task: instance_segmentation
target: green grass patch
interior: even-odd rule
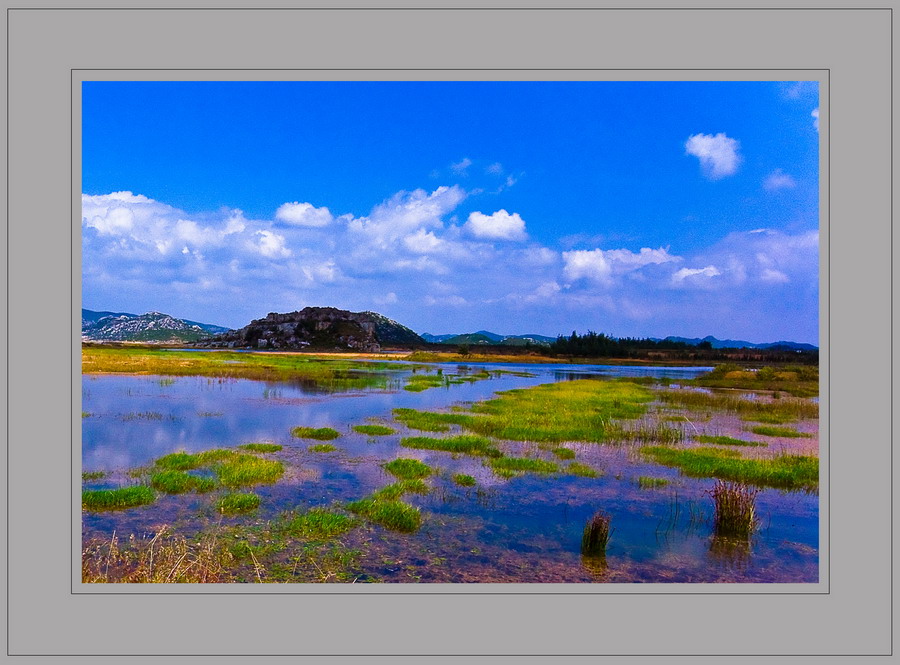
[[[248,512],[255,510],[260,504],[260,497],[253,493],[230,493],[221,498],[218,505],[220,512],[227,514],[232,514]]]
[[[365,498],[348,504],[347,509],[362,516],[368,520],[389,529],[404,532],[413,532],[421,526],[422,518],[420,510],[415,507],[398,500],[388,500],[377,498]]]
[[[694,385],[709,387],[732,388],[755,390],[782,391],[797,397],[810,397],[818,395],[819,370],[817,366],[763,367],[754,372],[734,364],[724,364],[718,366],[711,372],[690,381]]]
[[[407,383],[404,387],[404,391],[419,392],[432,388],[445,386],[450,381],[442,375],[438,374],[413,374],[407,378]]]
[[[793,428],[768,425],[762,425],[749,428],[750,431],[756,434],[767,436],[776,437],[803,438],[812,438],[813,434],[804,433],[800,432]]]
[[[313,508],[304,513],[290,513],[282,517],[276,526],[277,530],[293,537],[318,541],[331,539],[344,534],[356,526],[358,521],[347,515],[322,508]]]
[[[283,446],[278,444],[256,442],[240,445],[239,448],[250,451],[255,452],[267,453],[276,452],[282,450]]]
[[[807,399],[797,398],[781,398],[770,401],[762,399],[747,399],[735,394],[709,393],[686,389],[660,390],[657,397],[664,403],[688,408],[694,411],[708,411],[712,410],[733,412],[739,414],[742,419],[762,422],[766,419],[782,420],[784,422],[801,419],[818,419],[819,407],[817,403]]]
[[[82,505],[83,509],[96,511],[125,509],[153,503],[156,499],[156,495],[153,489],[143,484],[115,489],[87,490],[82,491]]]
[[[151,474],[150,485],[155,489],[168,494],[181,494],[194,491],[201,493],[212,491],[217,485],[215,478],[195,476],[180,470],[168,469]]]
[[[82,481],[98,480],[106,477],[108,472],[102,471],[93,471],[89,472],[82,472]]]
[[[757,447],[764,447],[769,444],[762,442],[755,442],[743,440],[727,436],[715,435],[717,436],[704,435],[694,436],[694,440],[699,443],[734,446]]]
[[[474,477],[470,475],[458,473],[453,475],[453,481],[458,485],[466,487],[476,486],[476,481]]]
[[[177,470],[189,470],[199,468],[202,464],[198,455],[181,452],[175,452],[159,458],[155,461],[155,465],[159,468]]]
[[[400,445],[408,448],[445,451],[449,452],[491,457],[502,457],[502,452],[494,446],[491,440],[485,437],[474,435],[459,435],[445,438],[425,437],[407,437],[401,439]]]
[[[819,461],[816,457],[784,454],[774,458],[762,459],[743,459],[738,451],[725,449],[704,447],[689,449],[677,449],[661,446],[641,448],[641,452],[660,464],[678,468],[686,475],[694,477],[709,477],[757,485],[788,489],[803,489],[814,490],[818,489]]]
[[[406,494],[426,494],[430,491],[430,487],[420,478],[415,478],[411,479],[405,479],[382,488],[373,493],[372,498],[387,500],[395,500]]]
[[[488,464],[494,471],[498,472],[502,475],[514,474],[524,472],[529,472],[545,474],[558,472],[559,468],[557,464],[548,461],[530,458],[502,457],[489,460]]]
[[[437,413],[420,411],[408,408],[394,408],[393,412],[394,418],[409,428],[422,431],[439,432],[449,431],[452,424],[463,425],[472,421],[474,416],[461,413]]]
[[[566,468],[566,472],[573,475],[591,478],[595,478],[600,476],[601,472],[587,465],[576,462],[571,462]]]
[[[279,461],[263,459],[250,455],[238,454],[226,461],[215,464],[213,469],[219,477],[222,484],[228,487],[239,487],[260,484],[270,484],[275,482],[284,474],[284,465]]]
[[[323,453],[336,451],[338,448],[332,444],[316,444],[309,447],[308,450],[311,452]]]
[[[775,413],[760,413],[741,414],[741,420],[748,422],[755,422],[767,424],[774,424],[779,425],[798,421],[796,417]]]
[[[419,460],[410,458],[399,458],[382,465],[384,469],[393,475],[401,479],[410,479],[427,477],[433,473],[433,469],[429,466]]]
[[[395,430],[389,427],[381,425],[355,425],[352,429],[359,433],[371,436],[383,436],[395,434]]]
[[[570,449],[562,447],[559,447],[552,450],[551,452],[557,457],[564,460],[569,459],[573,459],[576,457],[576,453]]]
[[[663,487],[669,485],[669,480],[664,478],[643,476],[641,476],[636,479],[637,484],[640,489],[649,489]]]
[[[575,380],[501,392],[496,398],[474,404],[468,414],[456,413],[449,414],[425,413],[411,410],[394,410],[395,416],[410,427],[432,431],[447,431],[451,423],[459,424],[465,429],[480,435],[509,440],[555,443],[566,441],[589,441],[600,442],[623,436],[622,427],[612,420],[637,418],[645,413],[648,403],[654,399],[652,391],[630,382],[583,380]]]
[[[298,426],[293,428],[291,431],[292,436],[299,438],[308,438],[318,440],[332,440],[339,437],[340,433],[332,428],[325,427],[323,428],[315,428]]]

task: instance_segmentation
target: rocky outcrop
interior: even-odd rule
[[[378,352],[386,345],[398,345],[403,346],[424,344],[424,340],[411,330],[394,321],[374,312],[355,313],[330,307],[307,307],[302,310],[289,313],[270,313],[264,318],[255,320],[243,328],[219,335],[211,339],[198,342],[195,346],[214,348],[341,350],[352,350],[366,352]]]

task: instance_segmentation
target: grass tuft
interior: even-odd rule
[[[323,453],[336,451],[338,448],[331,444],[316,444],[309,447],[308,450],[311,452]]]
[[[156,495],[152,488],[144,485],[136,485],[117,489],[87,490],[82,491],[82,505],[83,509],[96,511],[125,509],[152,503],[156,499]]]
[[[213,469],[219,477],[223,485],[230,487],[239,487],[260,484],[268,484],[276,482],[284,473],[284,465],[279,461],[263,459],[250,455],[235,455],[233,458],[215,465]]]
[[[560,459],[573,459],[576,457],[576,453],[570,449],[562,447],[558,447],[551,451],[554,455]]]
[[[605,558],[607,546],[614,530],[611,526],[611,516],[601,511],[599,511],[593,515],[584,528],[581,546],[581,551],[582,555],[590,557]]]
[[[395,430],[389,427],[381,425],[355,425],[352,429],[359,433],[371,436],[384,436],[394,434]]]
[[[269,443],[254,442],[239,446],[239,448],[250,451],[255,452],[267,453],[280,451],[283,447],[282,445]]]
[[[404,532],[413,532],[421,526],[422,519],[420,509],[397,500],[374,498],[365,498],[348,504],[347,509],[362,516],[368,520],[389,529]]]
[[[422,478],[432,474],[434,469],[417,459],[407,458],[399,458],[382,465],[384,469],[393,475],[401,479],[407,479]]]
[[[392,412],[396,420],[411,429],[433,432],[444,432],[449,431],[452,424],[463,425],[473,420],[473,416],[461,413],[437,413],[420,411],[408,408],[395,408]]]
[[[559,472],[559,467],[555,463],[543,460],[528,458],[502,457],[500,458],[491,459],[488,463],[493,470],[505,476],[522,472],[529,472],[545,474]]]
[[[453,481],[458,485],[466,487],[476,486],[476,481],[474,477],[470,475],[464,474],[453,474]]]
[[[641,476],[637,478],[637,484],[640,489],[649,489],[663,487],[669,485],[669,480],[664,478]]]
[[[181,494],[193,491],[201,493],[212,491],[217,484],[214,478],[196,476],[180,470],[168,469],[152,474],[150,478],[150,483],[153,488],[168,494]]]
[[[430,491],[430,487],[420,478],[405,479],[382,488],[373,493],[372,497],[377,499],[390,500],[398,499],[405,494],[426,494]]]
[[[492,445],[491,440],[485,437],[474,435],[459,435],[445,438],[423,437],[408,437],[401,439],[400,445],[408,448],[445,451],[449,452],[491,457],[502,457],[502,452]]]
[[[566,471],[571,474],[582,477],[595,478],[600,476],[601,472],[587,465],[576,462],[572,462],[566,467]]]
[[[283,517],[277,525],[278,530],[294,537],[310,540],[327,540],[341,535],[349,531],[357,525],[358,521],[347,515],[322,508],[313,508],[304,513],[290,513]]]
[[[260,497],[253,493],[232,493],[226,495],[221,498],[218,505],[221,513],[228,514],[233,514],[247,512],[254,510],[260,505]]]
[[[759,490],[750,488],[745,484],[717,481],[713,489],[707,491],[715,503],[714,530],[717,536],[728,536],[744,538],[749,537],[758,522],[755,511],[755,499]]]
[[[293,428],[291,431],[292,436],[299,438],[309,438],[319,440],[332,440],[338,438],[341,434],[339,432],[331,428],[326,427],[322,428],[315,428],[298,426]]]

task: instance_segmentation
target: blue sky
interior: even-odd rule
[[[711,336],[752,340],[818,342],[818,89],[811,82],[88,82],[83,84],[83,304],[86,308],[138,312],[157,310],[185,318],[238,327],[271,311],[292,311],[310,305],[379,311],[420,332],[443,333],[488,329],[501,333],[566,334],[589,329],[617,336]]]

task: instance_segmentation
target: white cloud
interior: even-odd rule
[[[563,272],[566,278],[574,281],[583,278],[605,283],[610,282],[613,276],[632,272],[649,265],[680,261],[681,258],[668,253],[667,249],[661,248],[657,249],[643,248],[636,253],[626,249],[606,250],[597,249],[591,250],[575,250],[562,253],[564,264]]]
[[[709,135],[700,133],[689,137],[685,144],[686,154],[698,157],[704,174],[709,179],[715,180],[735,174],[742,159],[738,153],[740,145],[738,140],[730,138],[723,133]]]
[[[395,292],[389,292],[382,296],[377,296],[373,298],[374,302],[379,305],[384,305],[397,303],[399,299]]]
[[[255,232],[259,239],[257,245],[259,253],[268,258],[283,258],[291,256],[291,251],[285,247],[285,238],[282,236],[270,231],[263,230]]]
[[[788,174],[784,173],[781,168],[777,168],[766,177],[763,183],[764,189],[768,191],[776,191],[782,189],[790,189],[796,187],[797,184],[794,178]]]
[[[486,215],[477,211],[470,214],[466,223],[465,227],[472,236],[479,238],[505,240],[524,240],[527,236],[525,230],[525,223],[518,213],[508,213],[504,208],[490,215]]]
[[[819,108],[815,108],[811,113],[811,115],[814,119],[813,124],[816,131],[819,131]]]
[[[439,250],[444,243],[444,241],[436,237],[433,232],[427,232],[423,229],[419,229],[416,233],[408,236],[403,239],[403,243],[409,251],[419,254],[425,254],[434,252]]]
[[[711,265],[698,269],[681,268],[672,275],[672,283],[680,283],[689,278],[712,278],[722,274],[715,266]]]
[[[498,162],[495,162],[487,167],[485,170],[485,173],[493,175],[503,175],[504,171],[502,164]]]
[[[471,159],[465,157],[459,162],[450,164],[450,167],[454,174],[463,176],[467,176],[467,170],[473,163]]]
[[[282,204],[277,210],[275,215],[276,219],[295,226],[319,228],[331,224],[334,218],[327,207],[316,208],[311,203],[295,202]]]
[[[786,274],[778,270],[766,268],[761,271],[760,276],[761,281],[768,283],[788,283],[790,280]]]

